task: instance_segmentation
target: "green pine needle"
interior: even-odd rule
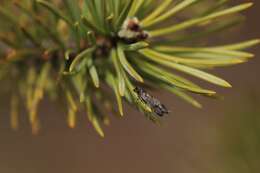
[[[216,91],[204,88],[196,84],[196,80],[192,81],[187,76],[192,76],[221,87],[232,87],[229,82],[215,75],[211,74],[209,70],[213,68],[234,65],[249,61],[254,55],[245,50],[260,43],[260,39],[253,39],[230,44],[201,46],[199,40],[209,40],[211,35],[227,29],[243,21],[244,17],[239,13],[251,7],[253,3],[246,3],[230,6],[227,0],[205,2],[200,0],[185,0],[181,1],[163,0],[68,0],[61,1],[55,0],[48,1],[42,0],[29,1],[25,0],[1,1],[0,12],[0,80],[11,87],[9,91],[12,95],[10,124],[13,129],[19,128],[18,113],[18,106],[22,102],[28,111],[28,117],[34,134],[38,133],[40,126],[40,122],[37,114],[40,101],[46,96],[58,100],[63,99],[67,104],[67,120],[69,128],[74,128],[77,123],[77,114],[83,111],[87,112],[88,118],[99,136],[104,137],[104,132],[101,124],[109,125],[109,120],[106,113],[113,113],[122,116],[127,113],[123,109],[124,103],[128,103],[142,112],[149,119],[159,124],[160,120],[152,106],[142,101],[134,90],[138,86],[165,90],[171,93],[198,108],[203,106],[191,96],[195,94],[217,99]],[[16,13],[12,12],[14,8],[18,9]],[[17,82],[14,86],[12,81]],[[117,107],[117,111],[113,107]]]

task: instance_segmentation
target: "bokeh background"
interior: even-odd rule
[[[172,112],[169,116],[164,118],[161,128],[146,120],[142,114],[126,106],[127,115],[123,119],[112,118],[112,125],[105,129],[106,136],[103,140],[95,133],[86,120],[86,116],[82,115],[78,127],[72,130],[66,127],[66,114],[62,112],[55,106],[45,101],[41,107],[42,130],[38,136],[31,135],[29,125],[26,121],[26,113],[20,113],[21,126],[19,131],[13,132],[9,126],[9,97],[0,97],[0,173],[76,173],[99,173],[103,172],[110,173],[206,173],[260,173],[260,58],[260,46],[251,50],[257,56],[248,63],[214,71],[218,75],[223,77],[233,84],[233,89],[226,89],[216,88],[219,93],[225,96],[225,100],[210,100],[206,98],[198,98],[204,105],[203,109],[193,108],[175,97],[166,93],[158,92],[154,94],[167,105]],[[248,17],[244,24],[221,35],[219,40],[225,43],[258,37],[260,37],[260,1],[255,0],[252,8],[243,14]]]

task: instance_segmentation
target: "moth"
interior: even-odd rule
[[[164,116],[164,114],[168,114],[170,112],[160,101],[149,94],[142,88],[140,87],[135,87],[135,89],[133,90],[138,96],[140,100],[151,108],[153,112],[159,116]]]

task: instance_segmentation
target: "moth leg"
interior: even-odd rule
[[[138,103],[139,102],[144,103],[142,99],[138,97],[137,97],[135,101]]]

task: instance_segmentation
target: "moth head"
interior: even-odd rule
[[[143,89],[142,88],[137,86],[138,87],[135,87],[133,91],[137,93],[137,94],[141,94],[143,91]]]

